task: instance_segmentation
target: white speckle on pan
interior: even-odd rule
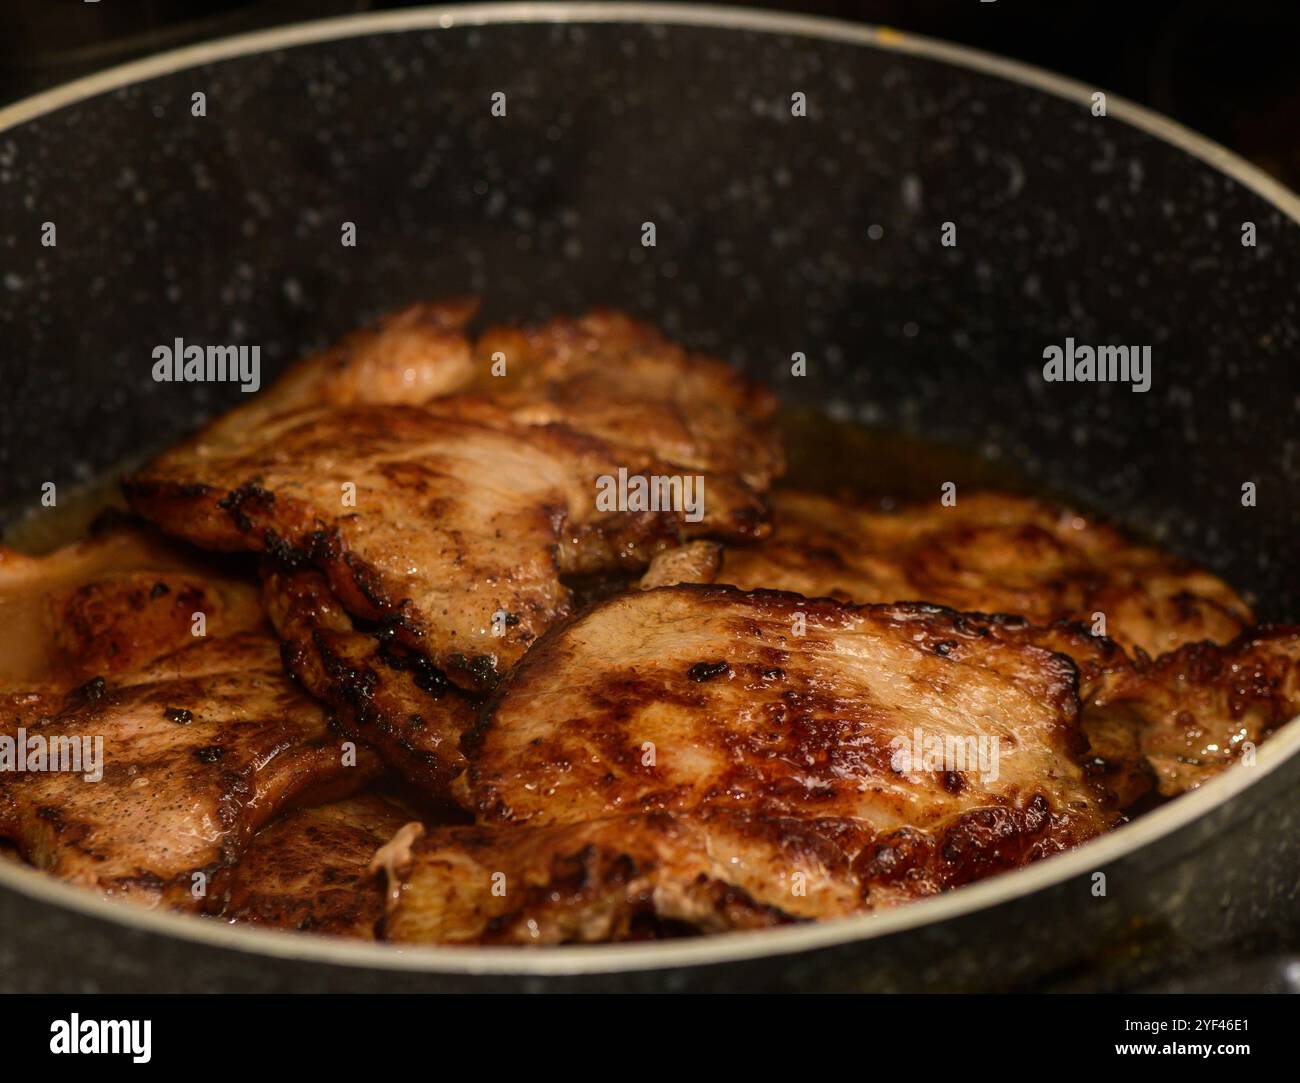
[[[923,191],[920,177],[910,173],[903,176],[901,186],[901,198],[904,209],[912,213],[921,211],[923,200]]]
[[[1019,159],[1013,155],[1007,154],[997,154],[997,160],[1007,169],[1007,187],[1005,195],[1009,198],[1016,198],[1024,188],[1025,178],[1025,171]]]
[[[1128,165],[1129,183],[1129,189],[1131,193],[1135,194],[1139,192],[1143,185],[1145,177],[1144,168],[1140,159],[1136,158],[1131,158]]]

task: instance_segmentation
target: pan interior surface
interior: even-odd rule
[[[648,318],[690,346],[727,356],[794,406],[975,450],[1210,567],[1250,595],[1264,620],[1300,612],[1292,555],[1300,466],[1300,387],[1286,385],[1300,337],[1294,269],[1300,262],[1297,200],[1223,151],[1114,98],[1097,118],[1087,89],[962,49],[887,32],[792,16],[643,5],[487,5],[340,19],[167,54],[0,112],[0,237],[9,256],[0,286],[0,333],[9,344],[0,508],[12,515],[36,502],[46,481],[71,488],[180,437],[240,397],[234,387],[152,382],[151,349],[172,340],[260,344],[268,381],[277,367],[363,318],[415,298],[477,291],[492,318],[533,318],[605,303]],[[1078,874],[1172,832],[1231,798],[1257,777],[1234,772],[1075,853],[894,912],[820,926],[670,944],[548,949],[546,953],[339,944],[126,910],[6,863],[0,884],[54,903],[248,951],[370,966],[478,972],[561,973],[692,964],[797,950],[892,932],[985,906]],[[1044,384],[1043,348],[1065,341],[1152,347],[1153,386]],[[1300,732],[1294,722],[1261,751],[1260,778],[1296,753]],[[58,248],[39,247],[44,222],[58,223]],[[789,375],[793,352],[810,359],[808,377]],[[340,247],[339,227],[356,223],[358,246]],[[490,96],[507,91],[508,115],[491,116]],[[656,248],[639,244],[644,222],[657,224]],[[957,246],[940,243],[944,222],[957,225]],[[1248,221],[1262,238],[1255,248],[1240,243]],[[1255,507],[1240,501],[1246,481],[1261,494]],[[191,114],[194,92],[206,94],[207,115]],[[790,113],[793,94],[805,95],[807,116]]]

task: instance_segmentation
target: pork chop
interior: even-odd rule
[[[258,827],[293,804],[343,797],[368,783],[380,770],[376,756],[332,734],[323,707],[300,691],[283,675],[277,642],[267,635],[247,633],[225,638],[209,638],[114,681],[97,680],[44,703],[47,714],[26,723],[0,765],[0,834],[15,841],[26,860],[54,875],[112,896],[191,910],[202,906],[212,872],[236,859]]]
[[[589,440],[560,430],[500,428],[408,407],[361,407],[286,416],[250,437],[240,453],[210,458],[170,452],[126,484],[134,506],[169,530],[207,548],[266,550],[291,563],[315,565],[328,575],[332,589],[351,614],[390,624],[405,643],[466,688],[489,686],[547,626],[568,613],[570,596],[559,575],[586,567],[600,553],[613,565],[680,537],[676,513],[641,511],[601,517],[594,504],[596,478],[616,469]],[[733,536],[748,534],[762,521],[758,500],[736,489],[735,501],[716,491],[705,526]]]
[[[1112,801],[1081,764],[1074,664],[1033,639],[1043,633],[1017,618],[994,618],[917,605],[856,607],[784,593],[687,586],[651,589],[599,603],[542,638],[498,689],[467,744],[481,825],[402,836],[379,857],[390,882],[390,906],[382,928],[389,939],[449,943],[564,943],[754,928],[889,907],[1037,860],[1101,834],[1117,819]]]
[[[963,495],[956,504],[877,513],[819,496],[778,490],[771,495],[775,519],[773,536],[751,547],[727,547],[714,571],[707,543],[699,542],[658,555],[643,580],[715,580],[749,588],[790,589],[865,603],[916,597],[951,605],[1022,614],[1037,626],[1026,633],[1038,644],[1069,655],[1079,668],[1083,729],[1092,747],[1091,762],[1127,809],[1154,789],[1166,797],[1186,791],[1234,761],[1239,742],[1257,742],[1300,711],[1289,691],[1300,678],[1288,629],[1247,630],[1254,614],[1240,597],[1212,574],[1126,539],[1114,529],[1039,501],[1002,494]],[[1090,634],[1100,613],[1108,636]]]
[[[1023,623],[917,605],[855,607],[786,593],[684,585],[630,594],[597,605],[540,641],[499,690],[469,741],[472,787],[479,813],[487,823],[569,823],[629,812],[686,811],[714,804],[772,817],[835,817],[865,821],[878,832],[934,828],[972,810],[997,806],[1022,816],[1035,803],[1048,813],[1038,828],[1044,849],[1063,848],[1099,832],[1112,821],[1104,797],[1084,776],[1077,723],[1076,668],[1068,658],[1032,644]],[[963,766],[922,767],[936,741],[938,747],[971,752]]]
[[[356,617],[390,624],[404,644],[466,689],[487,689],[547,626],[568,614],[572,598],[560,575],[642,567],[657,551],[699,534],[742,540],[765,531],[765,509],[758,491],[781,461],[771,426],[773,401],[718,363],[688,356],[632,322],[609,316],[525,335],[514,369],[498,381],[489,375],[456,394],[434,394],[420,407],[386,393],[366,396],[367,382],[346,377],[359,351],[340,347],[338,364],[309,360],[269,391],[272,408],[243,407],[186,444],[159,457],[123,487],[134,506],[169,531],[207,548],[264,550],[325,572],[339,601]],[[446,382],[424,381],[441,392],[460,385],[463,308],[432,318],[439,347]],[[643,504],[621,491],[609,506],[612,480],[641,479],[671,496],[673,478],[684,489],[687,474],[703,486],[699,506]],[[590,409],[596,383],[617,403],[637,404],[637,426]],[[685,462],[664,459],[659,452],[683,455]]]
[[[335,707],[336,721],[345,733],[376,748],[393,768],[431,798],[461,805],[468,803],[462,787],[466,761],[459,744],[473,720],[477,705],[420,656],[407,650],[389,636],[379,637],[356,628],[352,619],[335,599],[324,576],[311,569],[293,570],[273,569],[266,574],[265,591],[267,609],[282,643],[282,655],[287,669],[311,694]]]
[[[136,670],[153,660],[194,643],[198,635],[221,636],[265,627],[255,584],[224,563],[172,540],[146,524],[117,522],[48,555],[32,556],[0,546],[0,689],[12,693],[67,690],[94,677],[110,678]]]
[[[1034,861],[1092,838],[1116,822],[1114,802],[1081,763],[1076,666],[1049,644],[1071,630],[1042,631],[1024,622],[921,605],[855,606],[790,594],[696,585],[651,589],[602,601],[544,635],[499,687],[465,742],[480,827],[405,830],[376,859],[390,877],[390,903],[382,934],[391,939],[436,942],[561,943],[750,928],[888,907]]]
[[[227,922],[371,939],[385,907],[382,887],[367,870],[374,853],[411,817],[408,810],[377,794],[363,794],[346,800],[293,811],[257,833],[239,862],[214,876],[212,906]]]
[[[384,939],[426,943],[551,944],[632,940],[760,928],[839,917],[892,907],[1024,864],[1043,854],[1038,846],[1050,815],[1046,802],[1035,797],[1024,810],[992,804],[962,813],[938,832],[907,828],[882,833],[863,819],[774,817],[710,806],[690,812],[648,812],[549,826],[440,828],[379,855],[389,883],[389,905],[381,928]]]
[[[962,494],[951,507],[936,502],[891,512],[874,511],[814,494],[778,490],[771,495],[774,521],[773,535],[753,546],[728,546],[714,580],[747,589],[781,589],[863,603],[922,600],[963,610],[1021,615],[1039,626],[1067,619],[1093,625],[1133,654],[1140,649],[1153,657],[1191,641],[1229,642],[1255,619],[1246,603],[1217,577],[1157,550],[1131,542],[1113,528],[1072,511],[1022,496],[993,493]]]
[[[1126,807],[1152,791],[1170,798],[1197,787],[1234,764],[1253,766],[1259,743],[1300,713],[1300,627],[1264,626],[1247,631],[1229,644],[1193,643],[1105,679],[1084,712],[1084,726],[1093,751]]]

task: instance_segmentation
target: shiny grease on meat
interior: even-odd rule
[[[476,301],[413,304],[300,361],[267,390],[127,479],[129,502],[179,542],[137,523],[41,559],[0,550],[0,616],[8,611],[12,650],[0,669],[4,732],[106,737],[104,782],[42,772],[0,775],[0,830],[29,862],[102,892],[272,927],[413,942],[538,944],[622,940],[763,927],[888,908],[1038,860],[1107,831],[1126,809],[1197,786],[1245,755],[1300,709],[1300,630],[1254,627],[1250,607],[1219,579],[1068,509],[1025,497],[962,490],[955,505],[925,501],[888,511],[771,486],[785,467],[770,391],[612,311],[471,334]],[[701,477],[706,513],[599,508],[596,479],[619,472]],[[932,741],[970,756],[958,766],[926,758]],[[207,636],[194,642],[193,614],[204,613]],[[208,557],[186,544],[256,557]]]

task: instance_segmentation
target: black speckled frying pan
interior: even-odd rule
[[[1300,200],[1221,148],[1113,96],[1097,116],[1092,89],[963,48],[823,20],[677,6],[532,4],[432,9],[311,24],[178,51],[93,77],[0,111],[0,334],[4,388],[0,508],[32,506],[46,481],[66,487],[168,443],[241,396],[234,385],[155,384],[150,350],[172,340],[261,344],[266,370],[382,310],[415,298],[477,290],[492,317],[528,318],[603,302],[647,316],[692,345],[721,353],[775,384],[785,401],[975,449],[1204,563],[1250,593],[1264,619],[1300,615],[1296,568],[1300,465]],[[402,950],[257,931],[110,904],[0,861],[0,987],[9,989],[898,988],[1133,986],[1144,974],[1250,938],[1296,906],[1300,848],[1300,722],[1262,746],[1258,767],[1237,769],[1076,852],[877,917],[696,940],[587,948]],[[1152,385],[1045,383],[1043,349],[1065,342],[1150,346]],[[809,358],[808,376],[789,376],[794,351]],[[356,223],[357,246],[340,245],[341,223]],[[57,247],[41,245],[43,223],[57,223]],[[491,115],[494,92],[507,93],[507,116]],[[1094,872],[1106,872],[1107,897],[1093,897]],[[656,247],[640,244],[645,221],[656,223]],[[956,225],[957,246],[940,243],[944,222]],[[807,116],[792,116],[792,94],[805,95]],[[1256,506],[1242,506],[1244,483],[1257,486]],[[193,94],[205,94],[206,116],[192,116]]]

